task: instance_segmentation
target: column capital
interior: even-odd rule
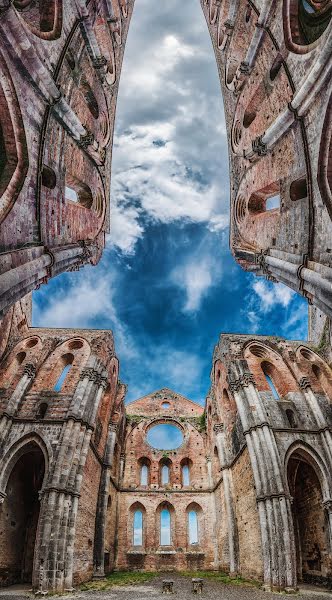
[[[303,377],[298,381],[299,385],[302,390],[306,390],[306,389],[311,387],[311,383],[308,377]]]
[[[29,363],[25,365],[23,373],[28,376],[31,380],[32,379],[36,376],[36,368],[33,364]]]
[[[252,150],[259,156],[266,156],[268,153],[268,148],[267,144],[262,141],[263,135],[256,137],[252,142]]]
[[[332,499],[330,498],[322,502],[322,506],[327,510],[327,512],[332,514]]]
[[[93,133],[86,130],[86,133],[80,136],[80,140],[78,141],[78,145],[84,149],[93,144],[94,140],[94,136]]]
[[[224,424],[222,423],[218,423],[216,424],[215,424],[213,428],[215,433],[218,434],[223,433],[224,431]]]

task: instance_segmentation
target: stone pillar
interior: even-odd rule
[[[232,475],[227,462],[224,438],[224,428],[223,424],[216,424],[214,427],[219,458],[222,471],[225,500],[227,518],[229,547],[230,567],[230,574],[235,575],[238,571],[238,548],[237,529],[232,490]]]
[[[252,374],[244,371],[242,365],[239,365],[239,377],[235,380],[229,377],[229,386],[232,391],[241,419],[252,467],[255,483],[257,504],[260,522],[264,568],[264,582],[267,589],[293,591],[296,587],[295,544],[290,499],[285,490],[283,469],[272,428],[268,424],[263,403],[255,386]]]
[[[258,18],[255,31],[249,46],[244,60],[241,64],[236,75],[237,80],[235,86],[237,91],[242,87],[245,81],[250,74],[254,65],[256,58],[265,34],[265,28],[270,18],[271,12],[275,5],[274,0],[265,0]]]
[[[206,456],[207,465],[208,479],[208,483],[209,487],[212,491],[211,495],[210,493],[212,507],[213,537],[214,561],[214,567],[218,569],[220,564],[219,557],[219,549],[217,533],[216,507],[215,490],[213,489],[214,485],[212,473],[212,465],[211,456]]]
[[[117,425],[110,422],[108,430],[108,437],[105,452],[104,461],[99,491],[95,528],[94,562],[94,578],[103,578],[105,575],[104,564],[105,544],[105,540],[107,520],[107,512],[109,492],[109,484],[114,455],[114,451],[117,434]]]
[[[306,377],[302,377],[299,381],[299,386],[303,392],[309,406],[312,414],[318,426],[321,430],[320,434],[322,443],[325,451],[326,458],[328,462],[330,470],[332,467],[332,438],[330,430],[328,429],[326,420],[322,411],[319,403],[312,389],[310,380]]]
[[[52,111],[57,119],[76,142],[79,142],[91,157],[97,164],[102,165],[103,161],[95,144],[92,134],[85,128],[75,113],[67,102],[62,96],[50,72],[39,55],[37,50],[31,41],[24,22],[11,5],[5,12],[0,22],[0,31],[10,43],[12,52],[16,54],[25,69],[29,74],[34,85],[42,95],[46,102],[52,106]],[[95,66],[102,67],[100,62]]]
[[[0,445],[2,445],[7,436],[11,426],[12,418],[15,414],[26,392],[31,385],[35,377],[36,373],[36,369],[33,364],[27,363],[24,368],[23,374],[9,400],[6,411],[1,418],[0,423]]]
[[[313,102],[319,93],[326,80],[331,76],[332,66],[332,40],[330,36],[317,56],[317,58],[310,71],[304,77],[301,85],[295,94],[293,99],[285,109],[267,129],[263,135],[255,140],[251,149],[245,150],[244,154],[248,159],[252,158],[253,154],[263,155],[273,148],[276,142],[287,132],[297,119],[304,117]]]

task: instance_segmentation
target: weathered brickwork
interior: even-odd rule
[[[211,386],[205,408],[166,388],[124,406],[125,386],[118,381],[118,361],[115,355],[112,334],[106,331],[37,329],[29,327],[22,337],[16,326],[0,364],[0,584],[31,580],[36,591],[64,590],[89,579],[103,577],[112,569],[169,570],[221,569],[229,573],[262,580],[268,590],[295,590],[300,580],[331,585],[332,456],[331,426],[332,371],[326,362],[310,345],[274,338],[240,335],[222,335],[215,349],[211,373]],[[163,449],[162,437],[150,440],[155,425],[174,425],[180,438],[168,451]]]
[[[86,263],[97,264],[103,250],[105,233],[109,230],[109,205],[112,144],[117,96],[124,49],[134,0],[104,0],[87,3],[83,0],[46,0],[38,3],[6,0],[0,1],[0,157],[0,225],[0,319],[11,305],[50,278],[66,270],[76,270]]]
[[[324,0],[200,0],[208,24],[218,66],[224,102],[229,146],[231,185],[231,228],[230,243],[233,254],[242,267],[268,279],[283,282],[306,297],[311,305],[311,339],[321,339],[327,316],[332,318],[332,199],[331,158],[332,88],[331,82],[332,10],[331,2]],[[331,340],[331,327],[327,321],[324,339],[327,348]]]
[[[0,375],[1,418],[0,423],[0,495],[2,504],[0,510],[0,581],[2,585],[22,581],[32,581],[34,589],[42,591],[70,589],[72,585],[103,573],[106,536],[107,509],[110,497],[116,502],[117,484],[109,491],[109,483],[112,472],[115,445],[123,429],[125,387],[118,382],[118,365],[111,332],[38,329],[30,328],[28,336],[11,341],[1,364]],[[114,546],[115,530],[114,526],[112,532]],[[110,544],[109,532],[106,544]]]
[[[204,430],[204,411],[202,407],[175,393],[168,389],[164,389],[127,405],[126,409],[127,419],[124,474],[121,480],[121,495],[119,513],[119,543],[117,564],[118,568],[142,568],[148,570],[164,570],[206,568],[216,568],[215,543],[215,515],[213,493],[213,482],[209,472],[206,441]],[[146,436],[149,430],[160,423],[174,424],[183,432],[183,443],[178,449],[168,451],[155,449],[148,443]],[[161,544],[161,510],[167,507],[171,516],[171,536],[170,543],[165,545]],[[142,544],[135,546],[134,541],[133,522],[135,510],[141,510],[143,514],[143,535]],[[189,513],[192,509],[197,514],[199,534],[197,542],[191,544],[189,537]],[[142,465],[146,465],[148,470],[147,480],[143,486],[140,481]],[[162,465],[167,465],[169,472],[168,483],[162,483]],[[188,481],[183,480],[183,465],[188,467],[189,477]]]
[[[331,586],[332,575],[331,570],[331,435],[332,415],[331,410],[332,372],[329,366],[313,348],[300,342],[291,342],[280,339],[237,335],[222,335],[215,350],[211,375],[212,385],[207,401],[207,434],[212,443],[214,435],[222,470],[223,486],[221,500],[225,507],[228,541],[229,570],[263,579],[266,589],[296,589],[298,581],[322,582]]]

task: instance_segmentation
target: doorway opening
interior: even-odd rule
[[[296,551],[297,578],[299,582],[315,584],[326,584],[330,578],[329,567],[327,563],[329,540],[329,527],[327,515],[322,503],[322,492],[320,480],[310,458],[307,459],[306,453],[299,450],[294,453],[288,462],[288,479],[290,492],[293,499],[292,509]]]
[[[43,452],[36,443],[31,443],[26,446],[24,453],[17,460],[9,477],[6,489],[6,497],[1,507],[0,518],[0,585],[4,586],[20,583],[31,583],[34,561],[34,552],[40,508],[39,491],[41,490],[45,471],[45,462]]]

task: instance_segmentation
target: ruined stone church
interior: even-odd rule
[[[29,581],[36,592],[72,590],[73,586],[116,569],[167,570],[220,570],[260,580],[268,590],[296,591],[299,581],[332,584],[332,381],[331,358],[332,278],[331,84],[332,10],[331,0],[201,0],[216,56],[226,113],[231,171],[231,251],[243,267],[267,279],[284,283],[308,299],[310,318],[309,342],[289,341],[275,337],[223,334],[217,339],[211,366],[211,385],[204,407],[167,388],[125,405],[126,386],[119,381],[119,364],[111,331],[37,328],[31,326],[31,292],[57,274],[99,262],[109,226],[110,163],[118,85],[133,0],[0,0],[0,318],[0,586]],[[176,431],[173,448],[165,448],[152,434],[167,424]]]

